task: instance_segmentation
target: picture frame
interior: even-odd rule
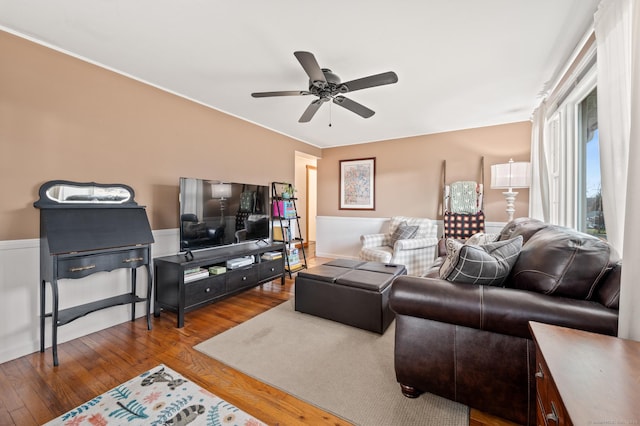
[[[340,160],[339,195],[339,210],[375,210],[375,157],[367,158]]]

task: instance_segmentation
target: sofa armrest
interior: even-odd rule
[[[384,234],[381,233],[377,234],[369,234],[361,235],[360,239],[362,244],[362,248],[378,247],[383,246],[390,245],[391,239],[390,234]]]
[[[545,295],[524,290],[456,283],[436,278],[403,277],[396,278],[393,284],[390,296],[390,307],[396,314],[416,317],[508,335],[531,339],[528,323],[534,321],[610,335],[617,335],[618,311],[607,308],[596,302]]]
[[[438,244],[438,238],[432,237],[428,237],[426,238],[418,238],[397,240],[394,246],[394,251],[403,250],[409,250],[420,249],[430,247],[436,247]]]

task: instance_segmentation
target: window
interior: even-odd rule
[[[579,105],[579,154],[582,167],[579,192],[581,196],[579,209],[580,215],[579,220],[580,230],[606,239],[606,231],[602,205],[600,161],[597,113],[597,89],[593,89]]]
[[[606,236],[602,212],[597,108],[596,65],[592,62],[568,84],[561,96],[552,103],[553,107],[547,111],[544,145],[546,159],[549,205],[549,218],[552,223],[570,227],[604,237]]]

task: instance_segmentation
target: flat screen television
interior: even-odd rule
[[[270,235],[269,186],[252,184],[223,182],[214,180],[181,177],[179,190],[180,222],[180,252],[186,252],[251,241],[269,241]]]

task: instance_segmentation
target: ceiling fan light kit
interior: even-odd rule
[[[311,102],[298,121],[302,123],[310,121],[323,103],[330,101],[364,118],[368,118],[374,115],[374,111],[342,95],[354,91],[372,87],[396,83],[398,79],[397,75],[391,71],[361,78],[342,83],[339,77],[328,68],[320,68],[317,61],[312,53],[303,51],[297,51],[293,53],[309,77],[309,84],[308,91],[290,91],[256,92],[251,94],[254,98],[285,96],[301,96],[312,95],[318,98]]]

